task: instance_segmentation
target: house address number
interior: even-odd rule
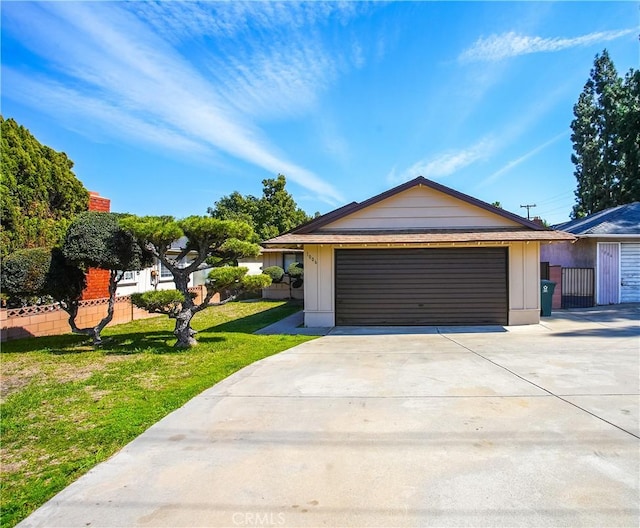
[[[317,264],[317,259],[313,256],[311,254],[307,254],[307,257],[312,263]]]

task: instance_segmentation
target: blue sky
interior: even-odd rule
[[[262,180],[283,173],[298,204],[308,212],[327,212],[350,201],[361,201],[419,175],[526,216],[522,204],[538,204],[531,212],[555,223],[566,220],[575,199],[570,134],[572,108],[587,79],[596,54],[607,48],[620,74],[640,66],[639,2],[467,2],[308,2],[3,2],[2,7],[2,114],[27,127],[43,143],[67,153],[75,163],[75,173],[87,188],[111,199],[113,211],[141,214],[202,215],[217,199],[234,191],[260,196]]]

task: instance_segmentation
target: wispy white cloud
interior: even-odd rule
[[[543,143],[530,150],[530,151],[515,159],[510,161],[501,168],[480,182],[479,187],[483,187],[495,182],[505,174],[524,162],[533,157],[551,145],[568,135],[568,131],[564,131]]]
[[[5,13],[14,28],[18,27],[29,36],[23,40],[51,65],[48,76],[35,77],[5,68],[11,87],[5,95],[20,99],[57,116],[73,129],[78,120],[93,119],[117,137],[123,134],[163,148],[181,152],[221,152],[246,161],[273,173],[281,172],[325,201],[334,204],[343,200],[340,193],[331,185],[307,169],[294,163],[265,137],[254,116],[262,108],[273,107],[287,115],[302,111],[314,103],[322,86],[322,78],[330,83],[335,73],[330,55],[306,41],[288,56],[283,56],[277,44],[255,56],[255,63],[246,66],[230,57],[216,76],[204,72],[173,45],[134,15],[119,4],[103,3],[45,3],[24,5]],[[191,20],[190,24],[206,24],[204,12]],[[197,10],[202,6],[181,2],[181,8]],[[227,84],[220,82],[221,76],[230,79]],[[250,5],[231,9],[251,9]],[[287,9],[273,5],[270,9]],[[239,31],[229,27],[226,31]]]
[[[398,174],[394,168],[387,176],[387,180],[391,183],[398,183],[407,181],[420,175],[432,179],[436,179],[448,176],[469,166],[479,161],[487,159],[494,151],[496,146],[494,138],[486,137],[472,145],[463,149],[447,151],[434,156],[422,159]]]
[[[83,94],[56,82],[25,75],[11,68],[5,67],[3,73],[5,96],[21,100],[23,104],[34,106],[46,103],[57,118],[69,120],[70,128],[80,133],[88,133],[85,123],[90,123],[92,132],[96,132],[95,127],[96,123],[101,125],[101,135],[107,136],[116,130],[130,140],[193,155],[211,156],[212,150],[203,143],[190,138],[168,126],[159,127],[130,113],[116,107],[111,104]]]
[[[546,52],[554,52],[577,47],[582,47],[614,40],[631,34],[637,31],[636,29],[615,30],[591,33],[571,38],[528,36],[519,34],[513,31],[501,34],[496,34],[479,38],[472,46],[461,53],[458,58],[462,62],[470,62],[483,61],[492,62],[527,54]]]
[[[359,2],[309,1],[262,2],[233,0],[217,2],[181,2],[173,1],[149,2],[131,2],[125,7],[151,25],[155,31],[174,43],[203,37],[224,38],[232,38],[251,33],[261,32],[265,34],[272,34],[282,29],[290,33],[305,29],[313,25],[322,23],[331,18],[345,24],[360,12],[368,8]]]
[[[207,67],[210,78],[214,79],[217,91],[225,103],[239,112],[258,120],[279,120],[303,115],[315,109],[322,93],[334,82],[338,75],[338,67],[331,55],[318,40],[312,40],[308,37],[296,46],[291,46],[284,42],[277,41],[272,43],[269,49],[252,49],[236,50],[234,56],[218,57],[212,58]]]

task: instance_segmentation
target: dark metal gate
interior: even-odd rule
[[[562,267],[561,308],[578,308],[591,307],[595,305],[595,276],[593,268],[566,268]]]

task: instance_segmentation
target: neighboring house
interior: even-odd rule
[[[517,325],[538,323],[540,314],[540,242],[574,241],[573,235],[552,230],[422,177],[413,180],[363,202],[350,204],[315,219],[287,233],[264,242],[269,249],[304,249],[304,297],[305,325],[309,327],[328,327],[344,325],[445,325],[476,324]]]
[[[123,276],[118,285],[116,293],[117,296],[126,296],[135,293],[141,293],[155,289],[159,290],[176,289],[171,272],[160,262],[156,260],[153,266],[139,271],[125,271]],[[209,270],[199,270],[192,274],[189,281],[188,286],[192,287],[204,284]],[[169,256],[177,256],[182,252],[181,248],[186,240],[184,237],[173,242],[168,253]],[[188,255],[185,260],[185,264],[189,259]]]
[[[592,289],[595,285],[595,303],[601,305],[631,302],[640,302],[640,201],[607,209],[580,219],[555,226],[555,228],[575,235],[578,240],[574,243],[565,243],[542,247],[541,262],[567,269],[593,269]],[[567,284],[558,286],[566,291]]]

